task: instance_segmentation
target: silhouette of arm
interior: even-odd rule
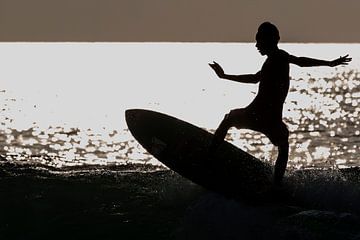
[[[209,66],[214,70],[218,77],[224,79],[238,82],[245,83],[258,83],[260,80],[260,72],[259,72],[255,74],[234,75],[231,75],[224,73],[224,71],[220,65],[214,61],[212,64],[210,62]]]
[[[341,56],[338,58],[331,61],[321,60],[311,58],[303,57],[298,57],[290,55],[289,58],[289,62],[297,65],[301,67],[323,66],[328,66],[332,67],[340,65],[346,65],[353,59],[348,57],[350,55],[348,55],[341,57]]]

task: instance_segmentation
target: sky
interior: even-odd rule
[[[253,42],[258,25],[264,21],[271,21],[279,27],[282,42],[299,42],[356,43],[360,42],[359,20],[360,0],[304,0],[300,1],[286,0],[144,0],[17,0],[0,0],[0,41],[18,41],[25,42],[29,41],[102,42]]]

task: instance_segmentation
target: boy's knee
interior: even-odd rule
[[[245,113],[245,109],[241,108],[239,109],[233,109],[226,115],[237,117],[242,117]]]
[[[221,125],[226,126],[228,126],[230,122],[230,118],[229,113],[227,115],[226,113],[222,121]]]
[[[229,113],[225,114],[223,121],[230,124],[232,122],[233,122],[236,117],[236,110],[231,110]]]

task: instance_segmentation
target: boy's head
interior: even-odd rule
[[[261,54],[263,55],[267,55],[270,51],[277,47],[277,45],[280,39],[279,31],[278,31],[277,27],[269,22],[264,22],[259,26],[258,31],[256,35],[256,46]]]

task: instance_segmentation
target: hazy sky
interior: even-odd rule
[[[147,41],[176,41],[223,42],[254,41],[254,35],[259,24],[266,20],[273,22],[280,28],[282,42],[360,42],[360,0],[354,0],[221,0],[0,0],[0,41],[134,41],[138,42]]]

